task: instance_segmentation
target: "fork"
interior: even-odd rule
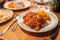
[[[14,32],[16,29],[18,25],[17,23],[13,28],[12,31]]]

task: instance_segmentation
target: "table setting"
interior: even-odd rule
[[[52,0],[4,0],[6,1],[1,1],[0,4],[1,4],[0,7],[0,39],[3,40],[60,40],[59,36],[60,38],[60,13],[58,12],[56,12],[56,7],[58,6],[55,7],[54,5],[55,11],[52,6],[54,4],[53,2],[51,6],[51,4]],[[59,10],[58,7],[57,10]]]

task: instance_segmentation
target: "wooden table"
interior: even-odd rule
[[[0,36],[1,39],[8,40],[51,40],[50,37],[50,32],[45,33],[41,34],[37,34],[28,32],[20,28],[20,26],[17,27],[16,31],[12,32],[12,28],[16,25],[16,21],[9,29],[3,36]],[[5,28],[12,22],[13,22],[14,17],[13,18],[12,18],[8,21],[4,23],[0,24],[0,31],[4,30],[4,28]],[[14,11],[14,16],[17,15],[15,14],[20,14],[21,11],[22,13],[21,9],[20,11]],[[60,13],[58,13],[54,12],[58,18],[60,22]],[[56,40],[60,40],[60,31],[59,29],[58,35],[56,39]],[[26,10],[28,10],[27,8]]]

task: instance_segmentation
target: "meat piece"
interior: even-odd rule
[[[43,16],[42,18],[42,15],[39,15],[34,12],[29,12],[24,16],[23,20],[24,18],[24,23],[31,28],[35,28],[33,29],[38,30],[41,28],[45,25],[46,21]]]

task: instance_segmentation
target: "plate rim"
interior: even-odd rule
[[[8,1],[10,2],[6,2],[3,6],[4,8],[12,10],[20,10],[25,9],[29,7],[30,7],[31,3],[30,1],[24,1],[22,2],[27,2],[25,3],[29,2],[29,6],[24,8],[11,8],[7,7],[8,5],[7,3],[16,2],[18,1]],[[6,6],[6,5],[7,5],[7,6]]]
[[[53,26],[53,28],[43,32],[46,32],[52,30],[56,27],[58,23],[58,19],[56,15],[52,12],[50,10],[51,13],[49,14],[52,14],[56,19],[56,24],[54,28]],[[19,23],[19,19],[18,17],[18,21],[17,21],[19,26],[23,29],[25,30],[27,29],[22,28],[20,24]],[[33,32],[36,33],[41,33],[43,31],[38,32],[40,31],[35,31]],[[32,32],[34,31],[32,31],[27,30],[27,31]],[[49,12],[48,10],[47,12]],[[21,15],[21,14],[20,13],[20,15]]]
[[[0,21],[0,24],[5,22],[12,18],[14,13],[13,12],[12,10],[4,9],[0,9],[1,10],[6,10],[11,12],[11,16],[7,19],[3,21]]]

